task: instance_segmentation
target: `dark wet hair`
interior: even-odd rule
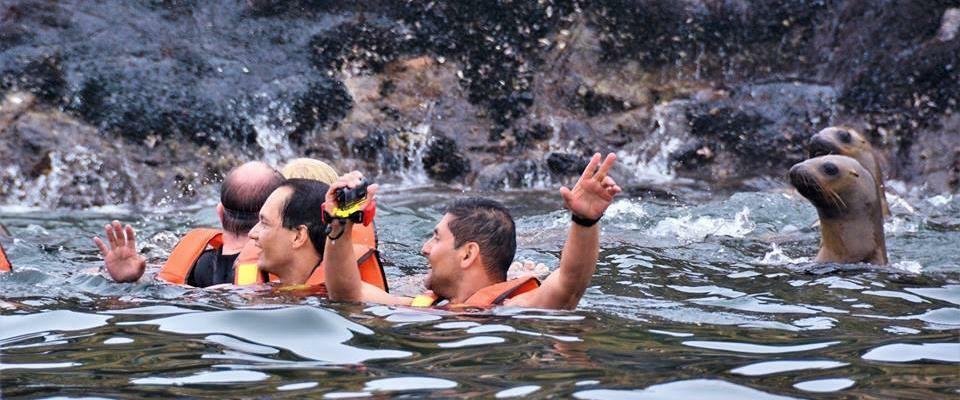
[[[315,249],[322,258],[326,239],[325,226],[322,220],[322,205],[329,187],[327,184],[315,180],[305,179],[287,179],[280,187],[292,188],[293,192],[282,207],[282,227],[289,229],[296,229],[303,224],[307,227],[308,235]]]
[[[448,226],[454,237],[454,246],[458,248],[468,242],[476,242],[479,246],[481,255],[487,264],[488,272],[494,277],[501,281],[506,281],[507,272],[514,258],[516,250],[516,236],[515,223],[508,210],[500,203],[493,200],[477,197],[472,197],[453,201],[446,206],[444,212],[452,216]]]
[[[273,173],[252,179],[241,179],[236,169],[230,172],[221,184],[220,201],[224,209],[222,224],[224,230],[237,235],[245,235],[257,224],[259,217],[259,212],[266,200],[273,191],[283,183],[283,177],[274,169],[264,164],[264,168],[268,168]]]

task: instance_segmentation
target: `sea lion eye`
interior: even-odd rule
[[[838,174],[839,170],[837,166],[833,163],[825,163],[822,168],[822,171],[826,174],[830,176],[834,176]]]
[[[838,137],[842,142],[850,144],[852,140],[852,137],[850,133],[846,131],[841,131],[838,133]]]

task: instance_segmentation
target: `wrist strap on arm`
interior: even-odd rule
[[[599,222],[603,215],[595,219],[589,219],[579,216],[575,213],[571,213],[571,220],[576,224],[585,227],[591,227]]]

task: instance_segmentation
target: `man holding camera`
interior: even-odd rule
[[[501,305],[556,309],[572,309],[576,307],[595,271],[599,252],[599,219],[621,189],[607,174],[615,162],[615,154],[609,154],[602,162],[600,153],[594,155],[572,190],[562,186],[560,193],[566,208],[572,212],[572,223],[558,268],[541,284],[533,277],[523,277],[507,281],[506,275],[516,250],[515,224],[507,209],[495,201],[479,198],[457,200],[448,205],[432,236],[423,246],[422,253],[429,260],[430,270],[426,284],[429,292],[415,298],[395,296],[361,281],[352,257],[352,226],[358,218],[336,218],[343,207],[351,205],[337,203],[338,192],[359,187],[364,177],[358,172],[347,174],[329,188],[324,205],[325,217],[332,219],[325,251],[326,284],[331,300],[372,302],[399,305],[428,306],[438,305],[480,307]],[[372,203],[378,186],[367,186],[366,201]]]

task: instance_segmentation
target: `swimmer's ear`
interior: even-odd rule
[[[309,239],[309,228],[305,225],[299,225],[296,230],[296,233],[293,239],[292,246],[294,248],[298,248],[307,245]]]
[[[473,264],[474,260],[478,258],[480,254],[479,244],[475,242],[466,242],[461,248],[461,267],[467,267]]]
[[[860,175],[857,171],[853,170],[850,170],[849,173],[854,176],[858,178],[860,177]]]

